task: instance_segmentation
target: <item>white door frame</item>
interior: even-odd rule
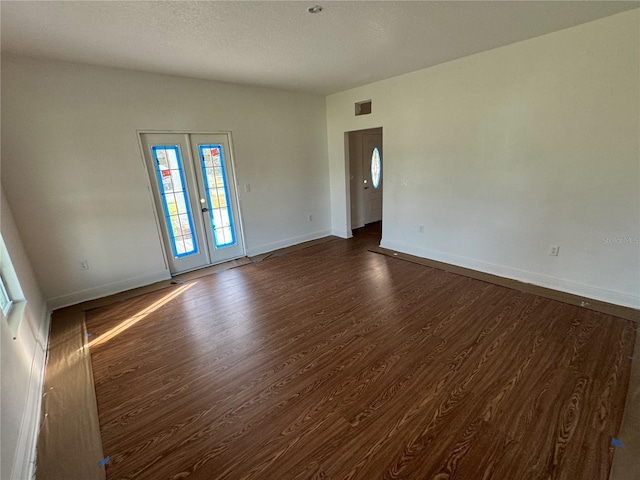
[[[351,185],[351,177],[353,172],[351,170],[352,158],[352,146],[350,143],[354,133],[380,133],[382,136],[382,144],[384,144],[384,130],[383,126],[379,126],[347,131],[344,134],[344,143],[345,165],[346,173],[345,177],[346,185],[346,206],[347,232],[349,237],[351,237],[353,228],[352,207],[352,195],[360,195],[361,192],[352,192]],[[383,204],[382,209],[384,215],[384,194],[383,192],[382,200]],[[360,157],[356,160],[362,164],[362,160]],[[382,154],[384,158],[384,146]],[[358,199],[363,200],[362,195]],[[383,167],[383,177],[384,175],[384,165]]]

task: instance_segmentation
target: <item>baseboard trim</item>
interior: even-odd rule
[[[36,346],[32,362],[27,393],[27,400],[23,414],[18,438],[18,442],[12,469],[11,479],[35,479],[36,451],[40,423],[42,404],[42,395],[47,355],[51,310],[45,309],[44,317],[40,324],[46,338],[40,339],[40,332],[34,333]]]
[[[295,237],[291,237],[286,239],[254,247],[248,248],[246,254],[248,257],[252,257],[277,250],[300,244],[305,242],[319,239],[330,235],[332,230],[326,229]]]
[[[352,230],[334,229],[330,233],[335,236],[343,239],[347,239],[352,237]]]
[[[107,306],[117,302],[121,302],[135,297],[167,288],[171,288],[182,283],[204,276],[211,275],[223,270],[234,268],[251,263],[247,257],[241,257],[241,258],[233,260],[179,274],[171,278],[132,289],[104,297],[80,303],[78,306],[82,311],[87,311]]]
[[[640,310],[634,305],[640,305],[640,298],[559,279],[538,274],[448,255],[443,255],[436,252],[429,256],[411,253],[404,250],[416,250],[395,242],[387,242],[383,241],[380,246],[369,251],[437,268],[507,287],[530,292],[544,297],[587,308],[604,313],[635,321],[640,323]]]
[[[54,310],[105,297],[161,281],[171,279],[171,275],[168,269],[161,271],[143,275],[101,286],[49,299],[48,304],[50,309]]]

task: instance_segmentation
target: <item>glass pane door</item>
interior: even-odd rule
[[[228,134],[204,135],[176,134],[154,134],[141,134],[145,157],[151,181],[169,268],[173,274],[195,269],[243,256],[245,251],[240,228],[234,177],[229,148],[230,143]]]
[[[242,242],[242,236],[237,197],[235,176],[230,158],[231,154],[229,136],[225,134],[193,134],[191,138],[193,156],[199,160],[199,167],[196,172],[196,176],[202,196],[200,201],[206,205],[208,215],[204,218],[212,261],[216,263],[244,255],[244,246]]]

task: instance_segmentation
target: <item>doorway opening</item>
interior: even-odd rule
[[[348,196],[351,222],[350,226],[353,233],[366,233],[381,237],[382,233],[384,167],[383,158],[383,131],[382,127],[348,132],[348,139],[349,192]]]

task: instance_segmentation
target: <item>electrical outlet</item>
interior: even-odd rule
[[[312,222],[313,220],[313,216],[314,215],[310,214],[308,216],[308,222]]]
[[[559,246],[555,245],[550,245],[549,250],[549,256],[558,256],[559,252]]]
[[[89,265],[87,260],[86,259],[82,259],[80,262],[80,268],[81,270],[85,270],[89,269]]]
[[[251,191],[251,186],[250,184],[246,184],[245,183],[244,188],[245,193],[250,193]]]
[[[419,233],[424,233],[424,226],[420,225],[419,228]]]

